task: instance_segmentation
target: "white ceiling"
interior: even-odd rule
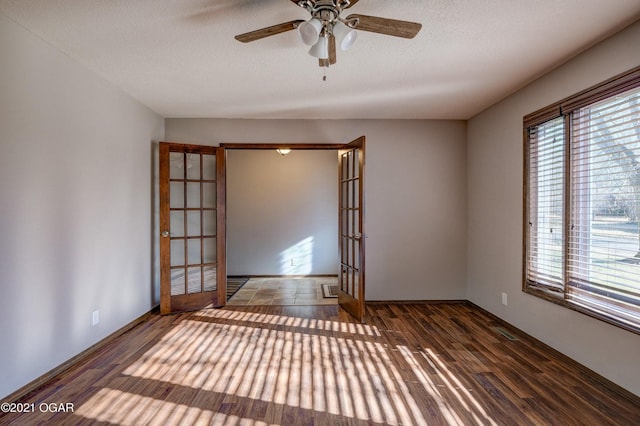
[[[323,71],[293,31],[246,44],[235,41],[234,35],[295,19],[308,19],[307,11],[286,0],[0,0],[0,11],[95,72],[164,117],[269,118],[410,118],[467,119],[589,46],[640,18],[640,0],[361,0],[347,12],[420,22],[424,27],[415,39],[409,40],[361,31],[353,48],[346,52],[338,51],[338,63],[327,70],[327,81],[322,81]]]

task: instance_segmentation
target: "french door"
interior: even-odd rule
[[[364,207],[363,198],[364,186],[365,137],[363,136],[339,149],[338,171],[339,193],[339,255],[340,261],[338,302],[341,307],[359,321],[363,320],[365,309],[365,270]]]
[[[162,142],[159,147],[160,225],[160,309],[163,314],[223,306],[226,300],[225,182],[225,159],[224,148]]]

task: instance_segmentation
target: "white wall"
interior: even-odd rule
[[[227,275],[338,275],[337,150],[318,150],[314,151],[296,150],[285,156],[278,155],[275,150],[230,150],[227,155]]]
[[[0,201],[0,397],[9,394],[72,357],[149,310],[154,304],[151,281],[152,141],[163,138],[163,119],[133,101],[98,77],[1,15],[0,16]],[[100,323],[92,328],[93,310],[100,310]]]
[[[640,64],[640,22],[596,46],[470,120],[468,132],[468,299],[573,358],[595,371],[635,393],[640,395],[640,336],[626,331],[522,292],[523,143],[522,138],[522,120],[523,116]],[[508,293],[508,306],[501,306],[500,292]]]
[[[217,119],[166,119],[165,124],[166,138],[170,141],[216,145],[224,142],[265,143],[346,143],[362,135],[366,136],[365,204],[366,264],[367,277],[366,300],[465,299],[466,237],[466,143],[466,124],[460,121],[380,120],[239,120]]]

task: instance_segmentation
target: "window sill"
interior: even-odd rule
[[[574,311],[623,329],[632,333],[640,335],[640,327],[636,327],[620,321],[617,321],[611,317],[594,312],[584,307],[578,306],[564,298],[563,294],[558,292],[543,290],[526,284],[523,288],[523,292],[532,295]]]

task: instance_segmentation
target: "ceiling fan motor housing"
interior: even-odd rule
[[[312,17],[322,20],[324,22],[328,22],[332,23],[337,21],[341,12],[343,7],[348,6],[349,2],[347,1],[323,0],[318,0],[312,3],[308,1],[300,5],[308,10]]]

